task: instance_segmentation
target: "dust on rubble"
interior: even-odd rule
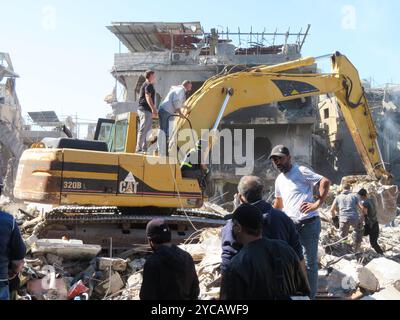
[[[112,300],[138,300],[142,281],[142,270],[147,257],[151,252],[149,247],[139,247],[111,256],[102,254],[101,248],[95,245],[85,244],[78,240],[46,239],[37,239],[34,231],[36,226],[43,221],[43,214],[50,208],[33,205],[27,206],[10,202],[3,198],[0,203],[2,209],[11,213],[16,217],[29,250],[25,262],[24,269],[18,280],[12,281],[11,285],[18,289],[16,299],[31,300],[64,300],[71,299]],[[369,245],[368,238],[364,238],[360,252],[353,252],[352,235],[345,240],[341,239],[338,232],[330,221],[329,207],[327,204],[320,212],[322,223],[319,252],[319,299],[399,299],[400,287],[400,216],[394,220],[395,227],[381,225],[379,243],[385,253],[384,257],[379,256]],[[196,269],[200,283],[200,300],[219,299],[221,279],[220,269],[221,257],[221,228],[200,230],[179,246],[191,254],[196,264]],[[372,182],[368,185],[364,182],[362,186],[378,197],[384,197],[385,192],[380,190],[380,186]],[[340,191],[340,187],[333,186],[329,197],[328,204],[332,202],[334,197]],[[221,213],[224,209],[215,207],[211,209]],[[356,191],[361,185],[354,185]]]

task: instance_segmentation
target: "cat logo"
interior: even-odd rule
[[[119,189],[119,193],[124,194],[136,194],[137,192],[138,183],[132,173],[130,172],[125,179],[125,180],[120,182]]]

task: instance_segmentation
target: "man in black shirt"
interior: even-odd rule
[[[9,280],[14,279],[22,269],[26,252],[26,247],[22,238],[17,224],[13,216],[7,213],[0,211],[0,300],[9,300]]]
[[[263,185],[261,179],[255,176],[243,176],[238,185],[238,193],[235,197],[235,202],[239,201],[238,206],[241,203],[248,203],[253,205],[261,211],[263,216],[263,221],[262,236],[270,239],[281,240],[289,244],[296,253],[300,261],[301,269],[307,278],[307,273],[304,259],[303,250],[298,232],[294,223],[286,214],[281,211],[274,209],[270,203],[262,199],[263,193]],[[232,234],[233,221],[230,219],[221,231],[222,243],[222,255],[221,272],[223,275],[232,258],[240,251],[241,247],[233,237]]]
[[[147,152],[147,146],[146,139],[152,128],[152,118],[157,118],[158,116],[157,109],[155,105],[155,93],[154,84],[156,80],[155,72],[150,70],[145,73],[146,80],[143,84],[140,90],[139,103],[137,113],[139,120],[138,132],[136,152]]]
[[[197,300],[200,292],[198,279],[193,260],[190,254],[171,243],[171,231],[163,219],[156,219],[149,222],[146,229],[147,236],[150,244],[154,252],[146,261],[143,272],[143,280],[140,295],[140,300]]]
[[[234,211],[233,216],[233,236],[243,247],[238,254],[234,256],[222,280],[221,289],[221,298],[228,300],[277,300],[290,299],[291,296],[310,296],[310,290],[307,281],[304,276],[304,273],[300,270],[299,259],[296,253],[288,244],[280,240],[273,240],[262,238],[262,214],[260,210],[254,206],[249,204],[243,204]]]
[[[358,193],[361,199],[361,204],[363,213],[365,217],[364,236],[369,235],[370,243],[371,245],[377,253],[383,255],[383,251],[381,247],[380,247],[378,243],[379,233],[379,225],[375,205],[373,201],[369,198],[366,189],[361,189]]]

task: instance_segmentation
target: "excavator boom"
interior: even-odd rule
[[[175,139],[170,145],[170,147],[180,146],[180,141],[184,139],[179,135],[182,130],[192,128],[200,138],[202,129],[217,129],[221,119],[231,113],[244,108],[258,106],[267,106],[273,103],[332,93],[336,96],[345,120],[368,175],[377,180],[390,175],[385,168],[377,141],[377,134],[372,117],[357,70],[345,56],[336,52],[332,57],[332,74],[294,74],[287,71],[315,64],[315,58],[306,58],[273,66],[260,66],[249,70],[212,78],[204,84],[202,88],[193,95],[187,103],[185,118],[179,118],[175,120],[175,130],[173,135]]]

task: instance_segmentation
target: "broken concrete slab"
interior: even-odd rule
[[[400,292],[395,288],[391,286],[389,286],[381,291],[369,296],[367,296],[361,299],[362,300],[400,300]]]
[[[367,290],[371,292],[375,292],[379,290],[380,285],[378,280],[375,276],[370,270],[365,267],[361,266],[358,266],[356,270],[359,284],[360,287]]]
[[[37,239],[31,246],[31,250],[34,255],[41,254],[46,254],[50,253],[55,255],[60,256],[66,259],[91,259],[95,257],[100,253],[101,249],[101,245],[91,245],[85,244],[80,240],[70,240],[48,239]]]
[[[142,278],[142,273],[138,272],[129,277],[127,281],[127,288],[129,288],[140,287],[143,279]]]
[[[95,288],[95,292],[99,295],[101,296],[110,295],[115,293],[122,289],[124,287],[124,283],[119,273],[117,272],[113,272],[110,277],[108,277]]]
[[[392,260],[383,257],[380,258],[372,259],[372,261],[366,265],[366,268],[372,272],[378,280],[382,288],[384,287],[393,285],[396,281],[400,280],[400,264]]]
[[[128,261],[120,258],[113,258],[101,257],[97,259],[98,265],[99,270],[103,271],[107,270],[111,267],[113,271],[125,271],[127,267]]]

